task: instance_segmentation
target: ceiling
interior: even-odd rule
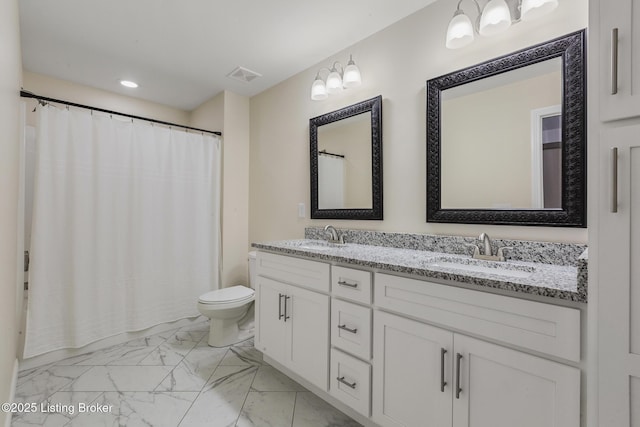
[[[23,66],[26,70],[191,111],[223,90],[229,90],[245,96],[253,96],[340,51],[435,1],[428,0],[121,0],[19,0]],[[238,66],[244,67],[263,75],[248,83],[237,81],[226,76]],[[123,79],[136,81],[140,86],[136,89],[126,89],[118,83]]]

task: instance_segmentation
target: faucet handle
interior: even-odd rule
[[[502,261],[506,260],[505,259],[504,252],[506,250],[512,250],[515,248],[511,247],[500,247],[497,252],[497,257]]]
[[[466,243],[464,244],[466,247],[473,248],[473,252],[472,257],[475,258],[479,256],[480,252],[478,245]]]

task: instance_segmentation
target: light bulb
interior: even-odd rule
[[[338,93],[343,90],[342,79],[340,75],[334,66],[331,70],[327,78],[326,84],[327,92],[330,94]]]
[[[350,55],[350,59],[344,71],[343,84],[344,88],[347,88],[359,86],[361,83],[361,75],[359,70],[352,58]]]
[[[455,13],[448,26],[446,37],[446,47],[450,49],[455,49],[463,47],[473,42],[474,38],[473,26],[469,17],[460,10],[457,10]]]
[[[479,28],[479,33],[484,36],[489,36],[498,34],[508,29],[511,25],[511,15],[508,6],[504,0],[491,0],[485,7],[481,16]]]
[[[311,99],[315,101],[316,100],[322,100],[327,99],[328,95],[326,87],[324,81],[320,77],[318,73],[312,85],[311,92]]]

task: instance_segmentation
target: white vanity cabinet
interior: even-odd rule
[[[579,369],[490,343],[455,333],[452,357],[454,365],[454,382],[452,386],[453,402],[453,427],[545,427],[578,427],[580,423],[580,373]]]
[[[535,427],[550,426],[559,427],[580,426],[580,373],[578,369],[527,354],[388,313],[375,312],[375,326],[373,416],[376,422],[384,426],[434,426]]]
[[[371,303],[372,287],[371,272],[352,268],[337,266],[332,266],[331,273],[332,278],[331,325],[331,345],[330,394],[340,401],[366,417],[370,417],[371,407],[371,379],[372,331],[372,312]]]
[[[317,393],[354,417],[367,426],[420,427],[424,426],[453,427],[579,427],[581,389],[580,364],[580,310],[431,282],[425,279],[416,279],[262,252],[258,256],[256,347],[276,362],[318,387]]]
[[[374,317],[374,334],[373,413],[373,420],[382,426],[452,426],[452,400],[451,389],[452,367],[450,355],[453,349],[453,334],[448,331],[388,313],[377,311]]]
[[[374,317],[373,419],[382,426],[409,426],[432,425],[436,426],[537,427],[578,427],[580,423],[580,369],[538,357],[424,323],[420,319],[500,341],[567,358],[579,358],[580,315],[578,310],[463,289],[407,278],[375,274],[375,302],[378,307],[417,318],[413,320],[400,315],[376,311]],[[563,339],[575,336],[567,346]]]
[[[599,29],[596,33],[599,59],[598,65],[600,77],[598,82],[600,103],[600,117],[602,121],[608,121],[632,117],[640,115],[640,75],[637,71],[640,67],[640,32],[637,28],[640,24],[640,0],[591,0],[590,5],[590,14],[592,21],[596,20]]]
[[[329,292],[329,264],[260,252],[257,257],[256,302],[256,324],[255,347],[267,355],[323,390],[328,390],[329,348],[329,296],[320,292]]]

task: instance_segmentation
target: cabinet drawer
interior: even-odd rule
[[[371,365],[332,348],[331,355],[330,394],[363,415],[369,418],[371,406],[370,402],[371,386]]]
[[[371,304],[371,272],[337,266],[332,266],[331,273],[332,293],[337,296],[365,304]]]
[[[580,313],[578,309],[564,307],[455,287],[419,280],[376,273],[375,303],[379,307],[459,330],[574,361],[580,361]]]
[[[347,302],[333,299],[331,311],[331,341],[332,345],[363,359],[369,360],[371,356],[371,309]]]
[[[256,262],[257,275],[307,288],[318,291],[329,292],[330,280],[330,268],[329,264],[292,257],[262,252],[258,252]]]

